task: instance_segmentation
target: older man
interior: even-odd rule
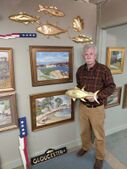
[[[91,92],[95,92],[99,90],[98,94],[97,95],[99,103],[99,105],[94,99],[94,97],[88,97],[84,100],[87,102],[81,101],[80,104],[80,124],[81,132],[82,148],[78,151],[77,156],[81,156],[88,152],[89,149],[91,145],[91,131],[93,131],[95,138],[96,159],[94,165],[94,169],[102,169],[103,165],[103,162],[105,154],[105,143],[104,122],[105,115],[104,106],[104,100],[113,93],[114,90],[116,86],[113,80],[113,78],[109,68],[106,66],[97,62],[96,57],[97,57],[96,46],[94,45],[85,45],[84,49],[83,50],[83,58],[85,62],[85,64],[81,65],[78,69],[76,75],[77,82],[77,86],[80,88],[84,88],[85,91]]]

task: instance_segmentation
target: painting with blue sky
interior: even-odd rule
[[[41,81],[42,80],[59,79],[68,78],[69,74],[69,53],[67,52],[42,52],[38,51],[40,52],[36,52],[36,58],[37,74],[37,79]]]
[[[73,80],[73,47],[69,46],[65,47],[66,46],[30,46],[30,57],[31,65],[32,81],[32,85],[35,86],[54,84],[61,83],[65,83],[72,82]]]

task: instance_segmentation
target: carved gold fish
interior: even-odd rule
[[[9,19],[13,21],[22,23],[27,24],[37,22],[39,25],[39,18],[41,17],[37,16],[33,16],[28,14],[24,12],[19,12],[18,14],[9,16]]]
[[[80,16],[76,16],[78,17],[74,18],[72,24],[74,31],[78,32],[82,32],[80,31],[84,28],[84,24],[83,19],[80,18]]]
[[[99,103],[97,99],[97,94],[99,91],[94,92],[96,93],[90,92],[88,92],[83,89],[81,89],[77,87],[70,89],[65,92],[66,95],[70,97],[75,101],[76,99],[80,99],[85,102],[85,100],[84,100],[87,96],[91,96],[95,98],[93,99],[98,103]]]
[[[40,5],[39,3],[39,8],[38,12],[44,12],[46,15],[47,13],[53,16],[62,17],[66,15],[62,12],[63,11],[58,10],[58,8],[54,6],[49,6],[51,7]]]
[[[80,36],[73,37],[72,40],[77,43],[84,43],[89,44],[93,44],[92,38],[88,36],[84,35],[78,35]]]
[[[43,25],[36,28],[37,32],[38,32],[45,35],[51,36],[55,36],[59,34],[67,32],[67,30],[65,29],[63,29],[53,24],[47,23],[48,24],[43,24]]]

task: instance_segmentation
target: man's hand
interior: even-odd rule
[[[95,101],[93,96],[88,96],[84,98],[86,99],[90,102],[94,102]]]

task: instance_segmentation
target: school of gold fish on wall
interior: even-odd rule
[[[10,15],[9,18],[12,21],[21,23],[26,24],[32,23],[31,24],[37,25],[36,30],[39,33],[48,37],[52,36],[59,37],[59,35],[63,33],[67,33],[68,31],[68,29],[60,27],[59,25],[53,24],[48,22],[44,24],[43,25],[40,21],[40,16],[34,16],[27,14],[29,13],[23,12],[19,12],[18,14]],[[77,43],[82,43],[91,44],[93,43],[92,38],[92,37],[87,36],[81,33],[83,31],[84,27],[84,23],[83,18],[82,20],[80,16],[78,16],[74,18],[72,22],[72,27],[74,31],[78,33],[78,35],[74,37],[69,36],[72,40],[73,41]],[[39,4],[37,12],[38,11],[39,13],[43,12],[45,15],[47,14],[51,16],[59,17],[63,17],[65,16],[64,12],[63,12],[56,7],[54,6],[46,6]]]

